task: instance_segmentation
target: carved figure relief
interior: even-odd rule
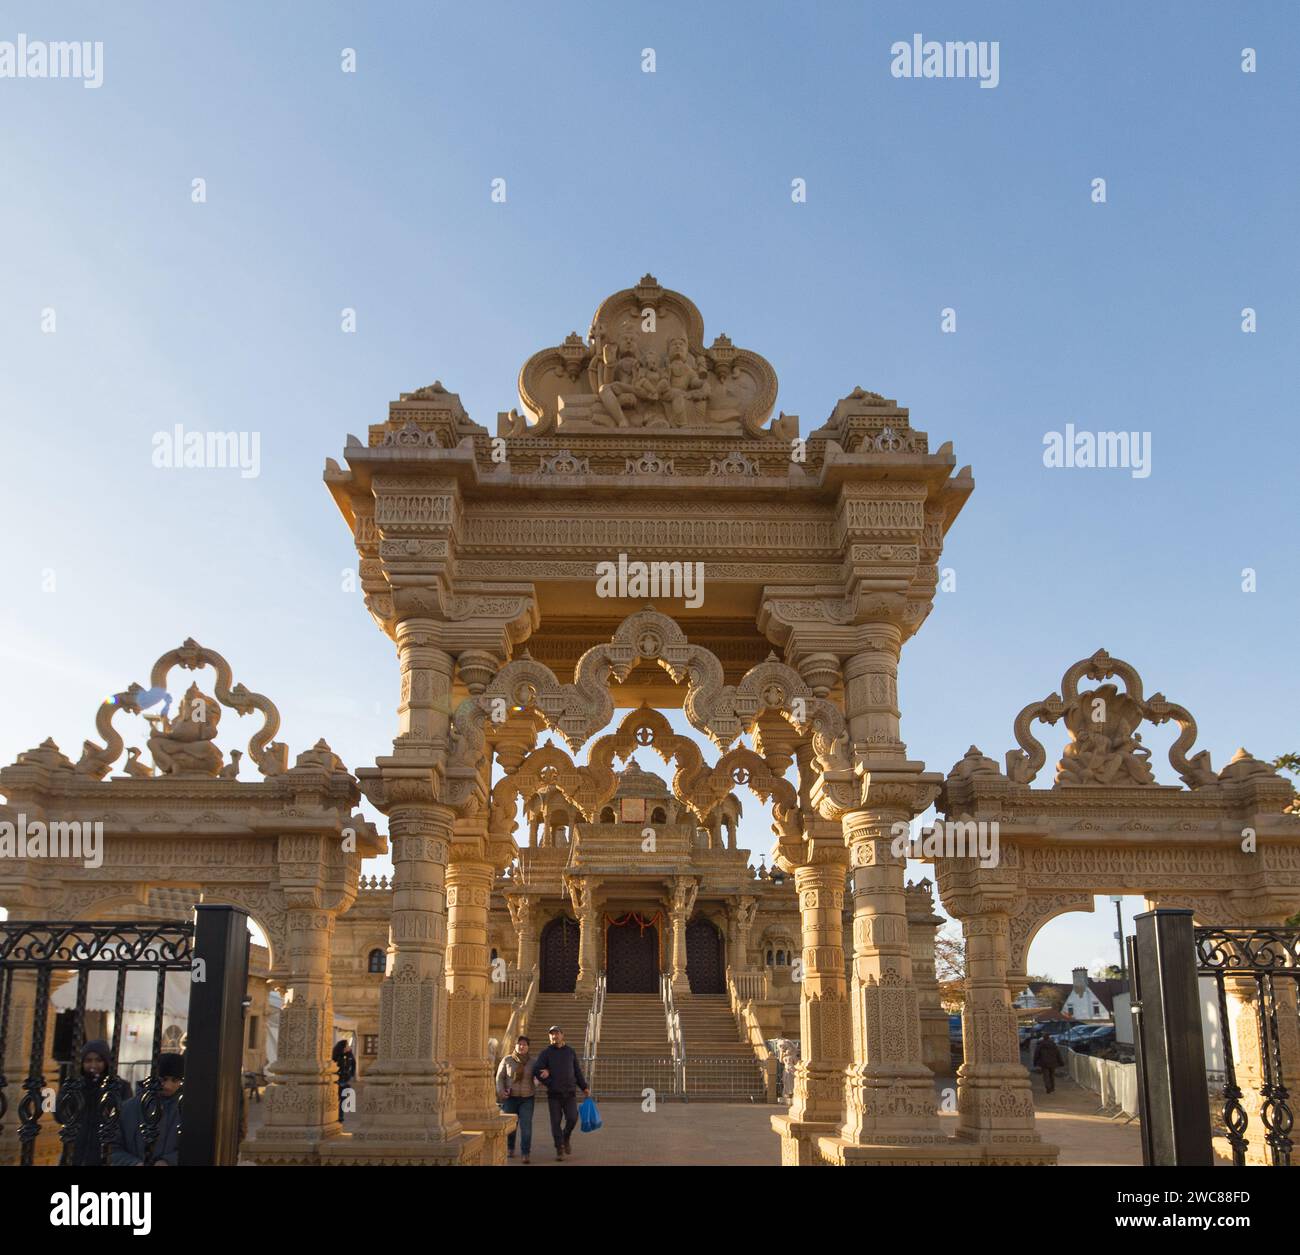
[[[534,354],[520,372],[519,391],[521,403],[534,422],[515,414],[509,435],[545,435],[554,432],[595,432],[607,430],[646,430],[756,436],[771,415],[776,395],[776,376],[769,363],[759,355],[737,347],[723,334],[705,348],[703,319],[694,304],[682,294],[663,288],[653,276],[645,275],[637,285],[608,297],[597,309],[585,340],[571,332],[562,345]]]

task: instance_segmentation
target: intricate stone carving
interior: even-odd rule
[[[715,458],[710,461],[709,472],[710,476],[757,476],[759,472],[759,464],[748,457],[740,450],[732,450],[724,458]]]
[[[776,395],[776,377],[770,365],[756,354],[735,347],[726,336],[718,336],[707,350],[703,344],[703,321],[695,304],[646,275],[637,286],[609,296],[596,311],[585,343],[573,332],[562,345],[536,353],[521,369],[519,384],[520,403],[537,420],[530,425],[513,415],[505,434],[514,436],[629,429],[654,429],[670,432],[757,436],[772,411]]]
[[[1173,719],[1181,731],[1169,753],[1169,761],[1182,780],[1192,789],[1216,783],[1207,750],[1188,761],[1186,754],[1196,739],[1196,724],[1188,712],[1157,694],[1144,702],[1141,679],[1131,666],[1099,650],[1090,658],[1074,664],[1064,675],[1061,693],[1025,707],[1015,721],[1015,734],[1021,749],[1007,751],[1007,777],[1023,785],[1032,782],[1045,760],[1045,750],[1029,729],[1036,718],[1052,725],[1064,718],[1071,739],[1057,768],[1057,785],[1153,784],[1148,753],[1135,731],[1145,718],[1156,725]],[[1123,679],[1126,689],[1122,695],[1115,685],[1103,685],[1094,691],[1079,693],[1079,679],[1103,680],[1114,676]]]
[[[590,474],[589,458],[578,458],[567,448],[549,456],[542,455],[539,465],[539,473],[546,475],[581,475]]]
[[[231,668],[222,656],[203,647],[190,637],[181,647],[161,656],[152,669],[150,691],[137,684],[103,702],[96,716],[96,729],[106,744],[101,746],[87,740],[75,770],[102,780],[122,752],[123,740],[111,725],[118,710],[142,714],[141,696],[151,705],[167,697],[166,679],[175,665],[194,671],[207,664],[216,671],[215,703],[192,687],[185,697],[186,709],[169,723],[167,714],[152,717],[156,728],[149,747],[156,754],[159,748],[167,762],[157,762],[166,775],[181,771],[217,775],[221,767],[221,754],[210,744],[220,712],[217,702],[243,715],[259,710],[265,721],[249,742],[248,753],[264,775],[277,775],[287,770],[288,747],[272,740],[280,725],[280,715],[270,700],[239,685],[231,686]]]
[[[660,476],[665,475],[671,476],[674,472],[672,460],[663,458],[653,451],[647,451],[638,458],[627,458],[625,470],[628,475]]]

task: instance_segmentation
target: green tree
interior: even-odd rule
[[[1300,777],[1300,754],[1294,753],[1285,753],[1276,758],[1271,764],[1275,769],[1288,772],[1295,776]],[[1300,792],[1293,792],[1292,802],[1288,810],[1292,813],[1300,813]],[[1298,911],[1284,922],[1287,927],[1300,927],[1300,911]]]

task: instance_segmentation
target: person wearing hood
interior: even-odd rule
[[[1055,1039],[1044,1030],[1033,1053],[1033,1064],[1041,1071],[1046,1092],[1053,1093],[1055,1088],[1055,1071],[1064,1065],[1064,1060]]]
[[[77,1167],[103,1166],[104,1154],[102,1131],[103,1103],[110,1092],[118,1111],[131,1099],[130,1084],[115,1075],[110,1063],[111,1051],[108,1041],[93,1038],[84,1044],[80,1054],[79,1075],[71,1080],[60,1096],[64,1100],[76,1086],[81,1109],[74,1132],[67,1129],[60,1165]]]
[[[141,1096],[134,1097],[121,1108],[117,1129],[113,1138],[110,1160],[111,1166],[177,1166],[180,1132],[180,1102],[184,1073],[184,1056],[176,1053],[161,1053],[158,1058],[156,1072],[159,1082],[157,1094],[161,1109],[156,1138],[151,1145],[146,1142],[142,1126],[144,1115]]]
[[[333,1048],[332,1059],[336,1066],[337,1076],[339,1121],[343,1122],[345,1111],[345,1094],[352,1086],[357,1070],[354,1052],[349,1039],[340,1039]]]

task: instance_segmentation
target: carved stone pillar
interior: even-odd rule
[[[4,1058],[0,1061],[7,1084],[4,1091],[9,1106],[0,1135],[0,1166],[17,1166],[20,1162],[19,1105],[25,1097],[27,1081],[32,1077],[31,1058],[38,978],[36,971],[15,969],[11,973],[9,1016]],[[46,1093],[37,1100],[44,1109],[51,1105],[47,1100],[58,1088],[59,1065],[51,1058],[56,1013],[48,1001],[40,1070],[35,1074]],[[51,1111],[43,1109],[33,1149],[33,1165],[44,1166],[56,1164],[63,1149],[58,1125]],[[46,997],[56,987],[52,975]]]
[[[1229,1023],[1236,1079],[1248,1121],[1245,1132],[1247,1144],[1246,1159],[1248,1165],[1269,1165],[1272,1161],[1268,1137],[1270,1130],[1265,1120],[1265,1089],[1271,1072],[1261,1048],[1274,1052],[1273,1029],[1267,1015],[1268,1006],[1261,1006],[1260,990],[1254,976],[1229,976],[1225,978]],[[1287,1101],[1293,1111],[1300,1088],[1296,1080],[1296,1061],[1300,1059],[1300,1021],[1297,1017],[1297,992],[1294,980],[1282,978],[1273,980],[1272,1010],[1276,1018],[1276,1052],[1273,1056],[1273,1085],[1278,1085],[1278,1072],[1290,1095]],[[1268,1030],[1262,1041],[1259,1014],[1264,1011]],[[1217,1100],[1216,1107],[1221,1110],[1222,1102]]]
[[[597,903],[598,881],[590,876],[566,878],[566,884],[580,928],[579,945],[579,970],[574,991],[590,993],[594,991],[603,960],[601,949],[603,939]]]
[[[944,920],[934,912],[931,881],[924,880],[906,886],[908,934],[912,965],[913,982],[917,990],[921,1027],[922,1060],[936,1075],[951,1075],[952,1069],[947,1013],[943,1008],[936,973],[936,933]]]
[[[791,866],[800,907],[802,936],[801,1025],[802,1058],[796,1068],[793,1100],[789,1114],[772,1117],[773,1128],[782,1136],[782,1163],[802,1166],[822,1162],[817,1144],[819,1137],[838,1133],[844,1111],[844,1071],[850,1059],[850,1014],[847,996],[842,923],[848,855],[838,823],[814,819],[808,823],[805,863]]]
[[[754,896],[742,895],[730,906],[729,917],[730,928],[728,962],[734,972],[749,971],[750,965],[749,955],[752,929],[756,915],[758,899]]]
[[[446,876],[455,814],[435,793],[435,782],[445,760],[453,659],[429,643],[434,623],[408,619],[398,625],[398,645],[402,668],[401,730],[394,744],[394,755],[357,774],[369,798],[388,815],[394,869],[391,929],[393,952],[389,973],[380,989],[380,1050],[361,1087],[359,1127],[352,1137],[351,1158],[388,1162],[455,1163],[475,1156],[482,1139],[464,1133],[456,1115],[447,1052],[447,992],[445,963],[447,941]]]
[[[518,940],[518,970],[526,988],[532,970],[539,963],[539,936],[536,898],[525,894],[508,894],[506,899]]]
[[[1039,1163],[1056,1161],[1057,1148],[1043,1143],[1036,1130],[1030,1077],[1021,1062],[1016,1017],[1012,1001],[1010,912],[1018,897],[1015,873],[1008,865],[983,869],[975,858],[941,859],[938,865],[944,903],[950,914],[961,920],[965,939],[966,983],[963,1022],[964,1059],[958,1070],[959,1139],[980,1146],[983,1162]]]
[[[494,866],[485,856],[480,840],[454,843],[447,871],[448,943],[447,957],[448,1017],[448,1058],[453,1070],[456,1115],[463,1127],[487,1135],[479,1163],[505,1162],[504,1134],[511,1118],[502,1116],[495,1100],[492,1065],[487,1047],[491,988],[488,918]]]
[[[671,977],[674,994],[688,994],[690,990],[687,967],[686,927],[697,897],[699,881],[688,877],[675,877],[673,881],[670,916],[671,922]]]
[[[295,892],[287,895],[286,929],[288,940],[288,995],[281,1009],[276,1058],[269,1068],[270,1083],[265,1096],[265,1120],[255,1137],[255,1154],[259,1162],[314,1163],[322,1143],[341,1134],[337,1072],[333,1059],[333,1008],[330,960],[334,915],[310,900],[315,894]]]
[[[905,859],[890,849],[899,830],[906,834],[907,824],[926,790],[910,783],[880,785],[873,776],[868,795],[879,795],[884,804],[851,812],[843,820],[852,865],[854,954],[851,996],[853,1015],[853,1064],[847,1075],[844,1141],[861,1146],[917,1145],[942,1141],[930,1071],[922,1060],[918,995],[912,977],[904,884]]]

